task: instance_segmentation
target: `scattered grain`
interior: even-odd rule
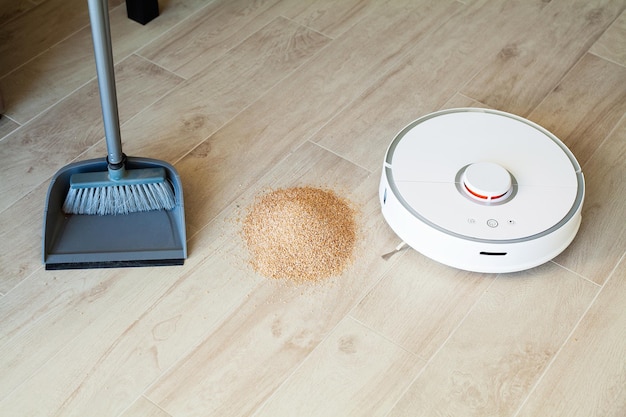
[[[243,235],[251,256],[252,267],[259,273],[269,278],[288,279],[299,282],[317,281],[341,274],[351,261],[356,241],[357,230],[354,210],[349,203],[332,191],[310,187],[295,187],[276,190],[257,197],[249,209],[243,223]]]

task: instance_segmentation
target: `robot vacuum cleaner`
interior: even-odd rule
[[[585,188],[581,168],[571,151],[555,136],[537,124],[515,115],[499,111],[473,108],[462,108],[441,111],[427,115],[411,123],[396,135],[386,152],[379,191],[382,213],[392,230],[408,245],[429,258],[452,267],[475,272],[502,273],[524,270],[543,264],[562,252],[573,240],[579,228]]]

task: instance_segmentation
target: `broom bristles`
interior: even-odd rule
[[[115,185],[98,186],[81,188],[75,187],[70,187],[63,206],[63,211],[67,214],[106,215],[118,215],[157,210],[172,210],[176,205],[176,200],[171,184],[167,181],[162,181],[145,184]]]

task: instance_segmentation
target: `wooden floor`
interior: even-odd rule
[[[111,0],[110,11],[125,153],[165,160],[175,165],[183,180],[189,256],[183,267],[64,271],[44,271],[41,258],[42,222],[48,185],[53,174],[67,163],[106,155],[85,0],[0,0],[0,85],[7,107],[0,123],[0,411],[2,416],[424,416],[625,416],[626,407],[626,0],[160,0],[161,16],[144,26],[127,19],[123,1]],[[495,275],[464,272],[438,264],[408,249],[385,261],[380,257],[400,243],[381,216],[377,193],[384,151],[396,132],[412,120],[439,109],[465,106],[489,107],[519,114],[551,130],[569,146],[582,165],[587,187],[582,226],[573,244],[551,262],[523,273]],[[333,188],[359,208],[360,238],[354,264],[341,276],[304,285],[264,278],[248,267],[248,255],[240,234],[242,212],[264,189],[304,185]]]

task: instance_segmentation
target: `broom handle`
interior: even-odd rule
[[[109,164],[118,164],[123,161],[119,117],[118,111],[111,40],[108,9],[108,0],[88,0],[88,4],[94,49],[98,82],[108,156]]]

